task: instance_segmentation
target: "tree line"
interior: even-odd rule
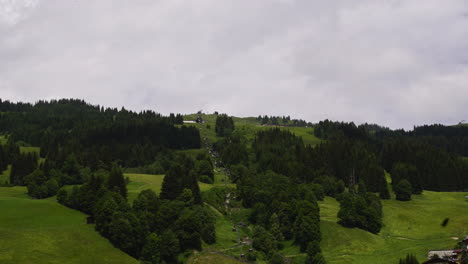
[[[262,116],[260,115],[255,119],[262,125],[270,125],[283,126],[304,127],[308,127],[312,126],[312,123],[306,121],[301,119],[291,119],[290,115],[286,116],[270,116],[266,115]]]

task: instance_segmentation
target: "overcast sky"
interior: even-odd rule
[[[166,114],[170,112],[192,113],[202,109],[206,112],[220,111],[239,116],[288,115],[314,122],[327,118],[336,120],[377,123],[395,128],[410,128],[414,125],[429,123],[453,124],[468,118],[468,0],[326,0],[88,0],[0,0],[0,98],[33,102],[40,99],[67,98],[82,98],[92,103],[135,110],[150,109]]]

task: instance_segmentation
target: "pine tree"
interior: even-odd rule
[[[179,241],[176,235],[169,229],[162,233],[161,238],[161,244],[160,246],[161,250],[160,252],[162,259],[168,263],[176,263],[174,260],[178,253],[179,253],[180,249]]]
[[[300,247],[301,252],[304,252],[311,241],[320,241],[321,237],[320,233],[320,229],[318,221],[312,217],[308,215],[304,215],[300,214],[297,218],[294,224],[294,231],[295,241]]]
[[[119,192],[122,197],[126,198],[127,196],[127,191],[126,182],[123,175],[121,168],[116,164],[113,164],[109,175],[108,184],[108,188],[109,190]]]
[[[281,231],[281,229],[278,217],[276,213],[273,213],[269,221],[270,228],[270,232],[275,238],[278,242],[280,242],[284,240],[284,237]]]
[[[160,198],[162,199],[173,200],[177,198],[180,194],[181,193],[180,178],[182,174],[182,169],[181,165],[177,164],[173,164],[168,171],[165,176],[163,180],[161,189]]]
[[[160,252],[161,248],[161,239],[157,234],[153,233],[152,233],[147,237],[146,241],[145,246],[144,246],[140,255],[140,260],[141,260],[143,264],[157,264],[161,263],[161,256]]]

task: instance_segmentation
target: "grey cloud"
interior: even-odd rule
[[[140,110],[150,108],[163,113],[176,112],[188,113],[203,109],[207,111],[217,110],[243,116],[263,114],[288,114],[314,122],[325,118],[361,122],[374,122],[389,126],[410,128],[415,124],[439,122],[449,124],[467,119],[468,77],[468,2],[461,0],[442,1],[434,0],[341,1],[275,0],[242,1],[236,0],[205,0],[193,1],[171,0],[138,0],[134,1],[112,0],[88,1],[32,0],[0,0],[0,97],[15,100],[32,101],[45,98],[78,97],[99,104]]]

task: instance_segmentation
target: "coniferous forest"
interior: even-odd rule
[[[269,263],[287,263],[287,257],[281,252],[288,243],[297,247],[303,263],[327,263],[321,248],[322,241],[320,202],[330,196],[338,202],[337,224],[347,228],[357,228],[377,235],[384,225],[382,200],[395,199],[405,203],[425,191],[452,192],[468,190],[468,134],[468,126],[425,125],[409,131],[391,129],[373,124],[358,125],[328,120],[312,123],[288,117],[260,116],[255,119],[259,126],[267,126],[249,135],[227,114],[216,114],[216,118],[212,142],[201,136],[200,131],[210,127],[183,125],[184,117],[179,114],[162,115],[152,111],[137,112],[88,104],[82,100],[63,100],[39,101],[33,104],[0,100],[0,135],[6,139],[0,146],[0,172],[11,168],[9,179],[1,184],[5,186],[25,186],[30,197],[40,199],[55,196],[60,204],[85,213],[97,232],[108,240],[117,248],[143,263],[184,263],[183,256],[217,243],[217,214],[231,216],[239,211],[242,224],[234,224],[233,231],[247,225],[251,240],[250,251],[235,257],[242,261]],[[124,172],[136,170],[164,175],[159,193],[149,189],[140,191],[135,199],[130,200],[128,190],[129,181]],[[303,138],[282,127],[311,127],[320,143],[314,145],[305,143]],[[227,178],[222,180],[230,186],[217,186],[202,192],[200,184],[212,185],[221,168]],[[20,151],[27,146],[40,146],[40,152]],[[187,154],[194,149],[207,150],[196,155]]]

